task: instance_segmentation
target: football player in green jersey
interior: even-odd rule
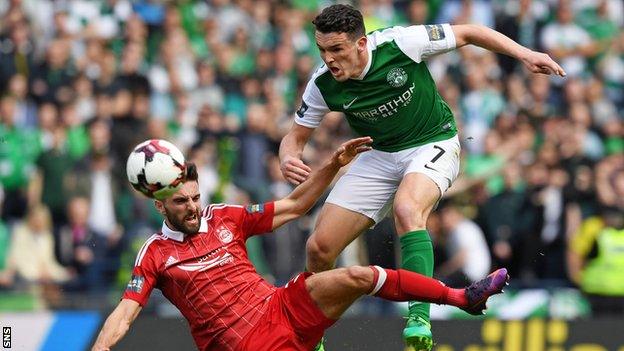
[[[314,20],[316,43],[325,64],[314,73],[307,85],[291,131],[282,140],[280,148],[281,172],[291,182],[298,185],[308,177],[311,169],[301,161],[303,148],[325,114],[331,111],[342,111],[355,134],[373,137],[373,150],[360,156],[334,187],[322,209],[314,230],[307,243],[307,269],[314,272],[330,270],[340,252],[361,233],[379,221],[392,209],[401,244],[402,268],[431,276],[433,271],[432,243],[426,228],[427,218],[437,202],[458,175],[460,146],[453,114],[440,95],[425,63],[428,57],[470,44],[517,58],[532,72],[565,76],[564,70],[546,54],[534,51],[520,45],[501,33],[480,25],[452,25],[446,24],[393,27],[366,34],[361,13],[352,7],[344,5],[334,5],[324,9]],[[432,346],[428,304],[410,303],[408,320],[403,336],[407,344],[417,350],[430,350]]]

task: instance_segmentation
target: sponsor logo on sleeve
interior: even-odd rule
[[[252,204],[254,205],[249,205],[246,207],[246,211],[251,214],[252,213],[263,213],[264,211],[264,204]]]
[[[308,109],[308,107],[307,105],[303,100],[302,103],[300,107],[296,112],[297,116],[301,118],[303,118],[305,113]]]
[[[132,275],[131,279],[127,285],[126,290],[130,292],[141,293],[144,284],[144,280],[145,280],[143,276],[138,276]]]
[[[427,25],[425,26],[430,41],[436,41],[441,40],[445,38],[445,34],[442,25],[438,24],[434,25]]]

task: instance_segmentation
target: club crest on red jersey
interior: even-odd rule
[[[217,235],[221,242],[225,244],[226,244],[230,243],[233,239],[233,233],[228,229],[224,226],[220,226],[216,231],[217,231]]]

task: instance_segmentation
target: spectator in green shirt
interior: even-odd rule
[[[5,200],[2,207],[2,218],[6,220],[9,219],[18,219],[24,217],[27,204],[27,187],[34,168],[34,162],[41,151],[41,143],[39,131],[19,128],[16,127],[14,119],[15,113],[15,102],[14,98],[6,96],[0,100],[0,114],[1,118],[0,129],[0,180],[5,192]]]

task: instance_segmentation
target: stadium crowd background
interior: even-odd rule
[[[174,141],[199,168],[203,204],[218,202],[243,203],[268,201],[286,195],[292,188],[281,176],[277,151],[282,136],[289,130],[306,81],[320,62],[310,21],[328,1],[263,1],[241,0],[184,1],[74,0],[63,1],[9,0],[0,2],[0,181],[2,186],[0,236],[0,293],[28,296],[47,308],[85,307],[78,297],[110,294],[115,302],[128,280],[136,252],[147,236],[158,230],[163,222],[150,201],[133,192],[125,177],[125,159],[134,145],[150,137]],[[583,262],[591,258],[598,229],[609,225],[621,228],[624,199],[624,7],[620,0],[416,1],[363,0],[354,4],[364,13],[367,31],[390,26],[431,23],[478,23],[497,29],[526,46],[549,53],[569,73],[566,79],[527,74],[519,62],[471,46],[430,60],[429,67],[458,121],[462,146],[462,173],[428,223],[436,248],[436,276],[452,284],[461,284],[500,266],[509,266],[515,287],[561,287],[578,285]],[[304,267],[305,241],[314,223],[315,210],[306,217],[250,242],[250,254],[260,272],[279,285]],[[387,219],[349,247],[341,258],[341,264],[372,263],[392,267],[397,262],[392,223]],[[351,134],[341,114],[330,113],[316,132],[303,157],[313,168]]]

